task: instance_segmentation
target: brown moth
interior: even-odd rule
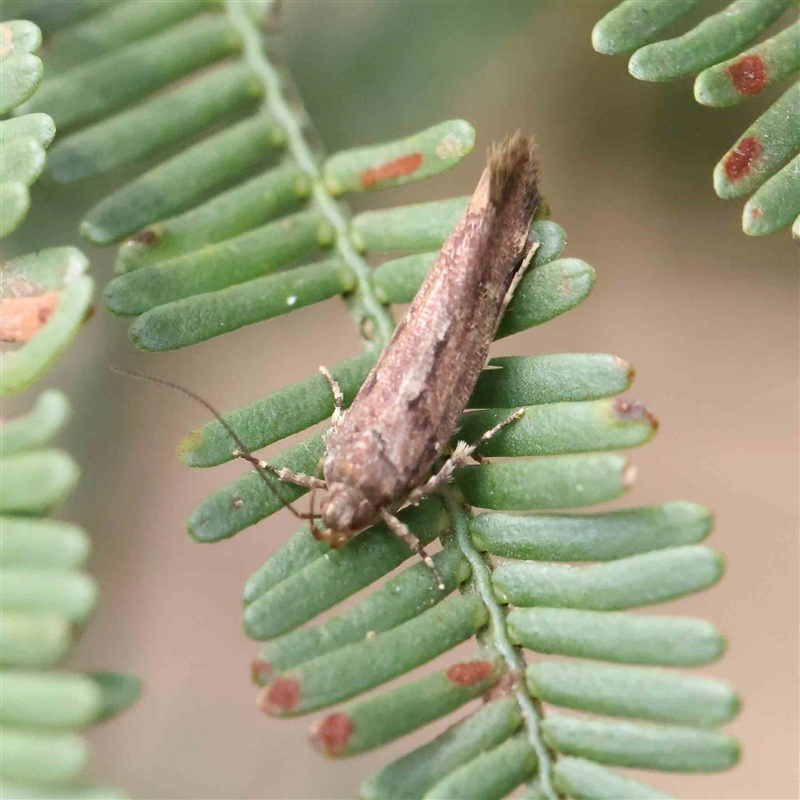
[[[487,359],[488,352],[505,309],[537,246],[527,246],[529,226],[540,199],[538,187],[538,162],[534,141],[517,132],[489,150],[488,162],[466,211],[445,243],[409,309],[367,377],[350,408],[344,412],[341,392],[329,372],[322,368],[334,391],[335,409],[327,435],[322,479],[271,468],[281,480],[328,491],[321,504],[322,530],[312,524],[314,536],[340,548],[358,532],[381,519],[433,565],[413,535],[394,513],[406,503],[416,503],[452,478],[454,470],[497,430],[522,415],[520,410],[471,445],[459,443],[437,474],[430,476],[431,469],[452,436]],[[263,468],[271,467],[240,451],[236,453]]]

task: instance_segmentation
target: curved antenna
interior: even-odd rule
[[[319,516],[298,511],[291,504],[280,492],[267,477],[268,473],[261,466],[258,459],[254,457],[231,426],[216,409],[205,399],[191,390],[176,383],[157,377],[130,370],[109,366],[110,370],[115,373],[162,385],[187,396],[199,403],[208,410],[223,427],[235,444],[240,456],[253,465],[262,480],[283,507],[287,508],[296,518],[303,520],[313,519]]]

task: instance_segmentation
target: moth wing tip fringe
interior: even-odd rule
[[[493,143],[489,148],[487,154],[487,166],[490,172],[490,198],[493,204],[499,205],[519,189],[523,194],[528,201],[532,211],[541,202],[538,188],[539,174],[539,161],[537,145],[533,136],[525,136],[520,129],[498,142]]]

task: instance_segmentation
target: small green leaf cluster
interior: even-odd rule
[[[560,354],[492,359],[478,383],[458,437],[474,439],[519,406],[526,415],[484,446],[480,454],[507,459],[462,467],[449,490],[399,514],[423,544],[442,543],[434,558],[444,591],[424,563],[411,563],[409,547],[383,525],[375,525],[335,552],[303,527],[249,578],[244,591],[246,633],[265,644],[253,666],[261,710],[272,716],[294,716],[337,706],[311,728],[312,744],[326,756],[343,757],[374,749],[482,698],[484,702],[436,739],[389,765],[362,786],[367,798],[464,797],[501,798],[526,783],[529,797],[659,797],[659,792],[608,770],[607,765],[674,771],[710,771],[729,767],[739,755],[736,740],[714,729],[736,714],[736,694],[723,683],[675,671],[712,662],[724,652],[724,639],[703,620],[624,613],[708,588],[722,576],[721,557],[700,543],[711,529],[707,510],[687,502],[589,515],[579,510],[623,495],[632,485],[636,469],[616,451],[644,444],[656,433],[656,420],[641,404],[620,399],[634,373],[623,359],[602,352]],[[410,301],[468,200],[460,198],[351,214],[342,197],[434,176],[456,164],[474,145],[474,131],[466,121],[453,119],[397,141],[324,155],[287,73],[264,54],[258,23],[270,3],[225,3],[121,2],[52,37],[53,50],[67,67],[54,81],[48,100],[60,124],[74,129],[52,153],[51,170],[56,180],[74,180],[162,154],[165,158],[99,202],[84,218],[81,231],[94,244],[122,243],[105,301],[111,312],[135,318],[129,334],[139,348],[156,351],[180,348],[338,295],[346,302],[366,351],[331,368],[349,406],[393,328],[392,305]],[[595,270],[580,259],[562,256],[567,234],[543,213],[531,227],[539,248],[499,328],[498,338],[544,323],[580,304],[592,290]],[[248,449],[255,451],[319,424],[334,411],[330,386],[317,374],[224,415]],[[220,542],[281,510],[283,504],[255,472],[247,472],[204,498],[189,518],[189,533],[197,542]],[[209,467],[233,460],[233,444],[222,423],[211,421],[180,441],[179,458],[192,467]],[[271,464],[314,474],[325,448],[318,432],[273,457]],[[413,671],[467,641],[475,642],[472,656],[365,699],[362,694]],[[319,624],[315,618],[375,583],[367,597]],[[307,490],[285,483],[280,498],[292,502]],[[74,41],[93,42],[85,60],[75,55]],[[525,651],[553,656],[528,664]],[[393,255],[373,270],[366,259]],[[568,711],[545,714],[544,703]]]
[[[794,4],[789,0],[737,0],[679,37],[655,42],[659,34],[694,8],[700,0],[625,0],[598,22],[591,38],[598,53],[630,55],[629,71],[638,80],[665,81],[695,74],[694,95],[699,103],[715,107],[730,107],[792,76],[792,86],[744,132],[716,166],[713,177],[716,194],[725,199],[752,194],[743,209],[743,230],[750,235],[767,235],[793,223],[792,234],[800,240],[800,84],[795,80],[800,67],[800,22],[793,22],[778,34],[750,47],[759,34]]]
[[[82,324],[89,308],[94,288],[93,279],[83,274],[89,263],[77,249],[64,247],[47,250],[6,261],[0,268],[0,300],[33,298],[48,292],[60,292],[58,301],[45,324],[17,350],[4,352],[0,361],[0,395],[15,393],[28,387],[44,373],[70,342]],[[39,177],[45,167],[45,151],[55,136],[55,123],[46,113],[29,113],[0,121],[0,238],[7,236],[19,226],[28,211],[30,200],[28,187]],[[41,31],[34,23],[24,20],[0,22],[0,116],[16,110],[35,93],[42,79],[42,62],[34,53],[41,44]],[[29,311],[20,305],[14,311],[4,306],[7,324],[12,314],[39,313],[40,309]]]
[[[0,796],[11,798],[113,799],[126,796],[117,788],[84,784],[83,775],[90,751],[82,730],[121,712],[137,698],[141,685],[135,676],[108,672],[84,673],[53,671],[82,630],[96,602],[97,583],[83,569],[90,547],[89,537],[81,527],[49,518],[49,514],[75,489],[80,468],[69,454],[50,445],[70,416],[70,403],[62,391],[48,390],[41,393],[28,414],[5,421],[0,430]],[[4,338],[22,343],[20,349],[2,352],[0,391],[2,395],[19,392],[35,382],[66,347],[86,318],[93,292],[93,281],[85,272],[89,262],[73,247],[58,247],[12,259],[0,267],[0,296]],[[55,124],[47,114],[33,113],[0,122],[0,233],[3,237],[19,225],[29,205],[28,187],[44,169],[45,149],[55,134]],[[30,53],[42,42],[39,28],[29,21],[0,22],[0,113],[7,113],[32,95],[42,77],[41,61]],[[52,305],[38,302],[53,297]]]

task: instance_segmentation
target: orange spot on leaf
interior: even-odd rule
[[[423,155],[419,152],[414,152],[403,156],[379,166],[370,168],[361,173],[360,178],[361,185],[366,189],[373,186],[380,181],[403,176],[408,175],[416,171],[421,165],[423,161]]]
[[[298,680],[292,678],[278,677],[260,693],[258,703],[261,710],[270,715],[279,716],[296,708],[301,699],[300,684]]]
[[[447,678],[454,683],[464,685],[470,685],[483,680],[489,677],[493,671],[493,664],[487,661],[470,661],[456,664],[449,668],[446,673]]]
[[[750,173],[752,163],[760,156],[763,150],[762,143],[755,137],[751,136],[742,139],[732,151],[725,161],[724,168],[729,181],[735,182]]]
[[[6,342],[23,343],[28,341],[47,323],[57,306],[62,292],[54,289],[35,296],[17,297],[7,297],[0,300],[0,340]]]
[[[763,60],[758,54],[750,54],[742,57],[732,64],[728,69],[729,74],[736,90],[743,95],[751,95],[760,92],[768,82],[768,76]]]
[[[355,729],[354,723],[348,715],[341,713],[334,713],[324,719],[311,730],[310,737],[312,744],[321,754],[337,757],[346,752],[348,742]]]
[[[9,54],[13,47],[13,36],[11,27],[5,24],[0,24],[0,56],[5,56]]]

